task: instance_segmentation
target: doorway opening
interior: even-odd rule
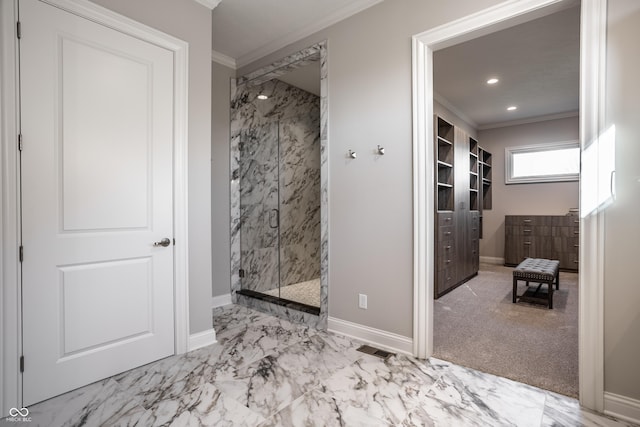
[[[435,51],[541,17],[575,5],[575,1],[540,0],[536,1],[518,1],[501,4],[434,29],[413,36],[414,153],[414,356],[427,358],[433,354],[434,303],[433,296],[435,285],[433,247],[435,232],[435,173],[431,173],[434,164],[433,79],[433,55]],[[604,402],[603,383],[603,312],[602,308],[603,270],[602,237],[603,215],[601,211],[596,210],[579,216],[580,241],[579,262],[581,267],[579,273],[579,393],[581,405],[602,412]],[[580,51],[580,149],[582,153],[598,139],[603,130],[600,107],[604,101],[604,70],[606,31],[606,0],[581,0]],[[583,166],[581,171],[583,176],[597,173],[597,166]],[[580,186],[580,197],[584,198],[590,189]]]
[[[580,6],[575,5],[567,9],[436,51],[433,56],[433,82],[437,148],[435,152],[437,173],[435,201],[436,231],[434,249],[435,280],[434,309],[434,356],[454,363],[522,382],[573,397],[578,397],[578,268],[579,238],[578,216],[579,194],[579,90]],[[558,260],[562,271],[559,288],[549,293],[547,286],[516,285],[516,304],[513,300],[512,271],[525,257]],[[561,162],[559,175],[550,175],[542,167],[548,167],[564,152],[574,156]],[[563,354],[562,358],[550,363],[548,353]],[[547,308],[550,300],[554,309]]]

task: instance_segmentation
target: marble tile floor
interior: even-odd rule
[[[266,294],[286,299],[315,307],[320,307],[320,278],[316,278],[311,280],[293,284],[270,290],[263,292]]]
[[[237,305],[214,309],[213,323],[218,335],[218,343],[183,355],[169,357],[29,407],[32,426],[344,426],[630,426],[625,423],[582,410],[574,399],[432,358],[426,361],[399,354],[386,360],[355,351],[361,343],[352,339],[298,325]]]

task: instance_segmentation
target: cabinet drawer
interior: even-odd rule
[[[579,237],[579,228],[571,226],[552,226],[550,231],[550,235],[557,237],[570,238],[576,237],[575,238]]]
[[[447,255],[440,257],[438,257],[436,268],[437,270],[441,270],[450,268],[454,265],[455,257],[451,256],[445,256]]]
[[[551,227],[547,226],[533,225],[510,225],[505,227],[505,236],[532,236],[549,234]]]
[[[438,242],[437,251],[437,256],[440,257],[452,257],[455,252],[455,250],[454,245],[452,241],[447,241],[449,242]]]
[[[437,289],[438,295],[445,291],[451,288],[455,283],[455,278],[453,272],[455,271],[451,268],[446,268],[448,269],[443,269],[438,271],[436,278],[437,282]]]
[[[454,227],[452,226],[440,226],[438,230],[438,241],[442,242],[447,241],[453,240],[454,236]]]
[[[453,213],[449,212],[444,212],[446,213],[439,213],[437,214],[438,218],[438,226],[448,226],[453,225],[454,221],[453,217]]]
[[[555,226],[578,227],[579,227],[579,218],[575,216],[553,216],[553,221],[551,225]]]
[[[472,255],[472,260],[476,260],[479,259],[479,241],[476,239],[472,239],[470,249],[471,257]]]
[[[505,216],[505,226],[509,225],[516,226],[522,226],[547,225],[547,220],[544,219],[547,217],[533,216],[513,216]]]
[[[478,239],[479,237],[479,224],[475,224],[471,223],[468,228],[469,238],[472,239]]]
[[[562,237],[554,237],[553,240],[554,241],[553,248],[553,252],[579,253],[579,238],[575,237],[568,237],[570,238]]]
[[[578,270],[579,264],[579,257],[577,253],[559,253],[557,258],[560,262],[560,268],[567,270]]]

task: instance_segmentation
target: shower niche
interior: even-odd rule
[[[322,137],[322,105],[324,101],[322,86],[324,45],[320,44],[300,52],[277,63],[238,79],[232,85],[231,114],[231,203],[232,295],[234,302],[289,319],[322,328],[326,327],[327,280],[326,273],[326,207],[321,193],[326,192],[326,149],[326,139]]]

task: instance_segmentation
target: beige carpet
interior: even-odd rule
[[[551,311],[543,305],[524,303],[512,304],[512,268],[481,264],[479,275],[434,302],[434,357],[574,397],[578,396],[578,274],[560,272],[560,290],[554,292],[554,307]],[[520,282],[517,295],[522,295],[526,288],[524,283]]]

